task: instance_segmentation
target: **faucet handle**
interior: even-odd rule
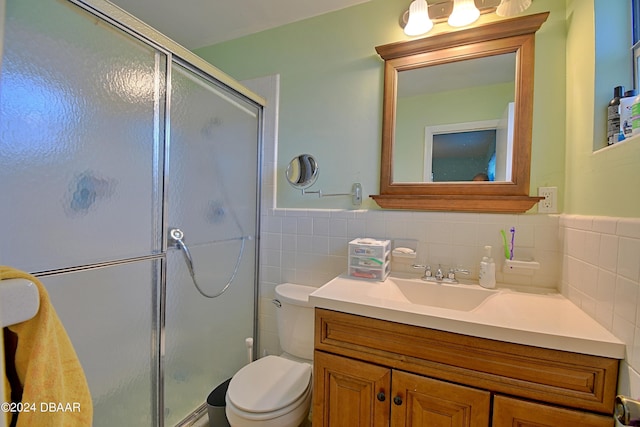
[[[458,273],[466,275],[470,275],[470,271],[467,269],[457,267],[455,268],[451,267],[448,272],[447,277],[447,278],[453,282],[457,282],[456,278],[456,274]]]
[[[430,280],[432,276],[431,266],[427,264],[428,265],[422,265],[414,264],[413,263],[412,268],[417,269],[424,269],[424,273],[422,277],[423,280]]]
[[[428,279],[432,277],[432,273],[430,265],[427,265],[424,272],[423,278],[424,278]]]
[[[471,273],[469,269],[464,268],[460,267],[456,267],[456,268],[452,270],[456,273],[460,273],[466,275],[470,275]]]

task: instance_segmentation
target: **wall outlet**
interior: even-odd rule
[[[538,202],[538,213],[558,213],[557,200],[557,187],[538,187],[538,197],[545,197]]]

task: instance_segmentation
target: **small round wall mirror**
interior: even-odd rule
[[[288,165],[286,172],[286,176],[289,183],[296,188],[304,189],[309,187],[315,183],[318,177],[319,170],[318,165],[314,157],[308,154],[302,154],[293,158]]]

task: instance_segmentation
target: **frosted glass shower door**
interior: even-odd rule
[[[3,237],[0,241],[0,257],[3,263],[32,272],[44,271],[161,253],[160,175],[157,164],[163,148],[159,145],[165,95],[167,56],[74,5],[52,0],[11,0],[6,3],[3,58],[0,79],[0,192],[5,203],[0,203],[0,222],[3,228]]]
[[[139,427],[152,427],[158,425],[155,397],[155,365],[157,358],[152,350],[154,284],[160,275],[160,260],[142,260],[102,268],[48,276],[41,279],[44,284],[72,342],[86,376],[93,400],[94,417],[92,427],[134,426]]]
[[[69,2],[53,0],[7,0],[5,13],[3,61],[0,77],[0,224],[0,263],[39,274],[70,337],[85,372],[93,400],[95,427],[130,426],[157,426],[160,415],[159,334],[160,279],[162,275],[162,184],[164,107],[166,102],[167,55],[104,20]]]
[[[178,249],[169,247],[167,254],[164,388],[165,425],[174,425],[202,404],[213,388],[234,374],[247,360],[245,338],[253,336],[254,329],[257,207],[258,202],[259,142],[260,109],[229,91],[200,76],[179,64],[173,64],[171,70],[171,100],[170,135],[167,176],[168,228],[176,227],[184,231],[184,241],[192,254],[196,280],[204,293],[213,294],[220,292],[232,277],[237,262],[238,271],[226,292],[216,298],[206,298],[196,289],[182,254]]]

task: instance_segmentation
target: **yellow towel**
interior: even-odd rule
[[[22,410],[18,417],[17,427],[78,427],[91,426],[93,417],[92,401],[84,373],[71,342],[50,301],[46,289],[38,279],[24,272],[8,267],[0,266],[0,279],[24,278],[36,284],[40,295],[40,306],[36,317],[8,328],[19,337],[15,357],[15,365],[19,380],[23,387]]]

